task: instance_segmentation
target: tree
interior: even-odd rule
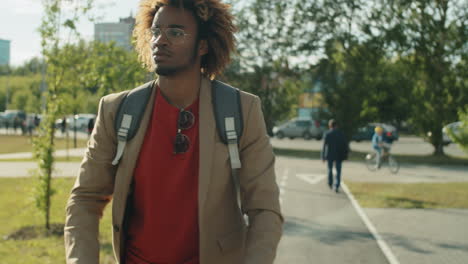
[[[330,40],[327,45],[326,53],[327,57],[319,62],[316,68],[316,78],[322,85],[322,92],[331,117],[335,119],[344,133],[349,143],[352,136],[357,129],[369,120],[363,115],[364,103],[364,99],[372,87],[366,84],[367,76],[366,74],[373,62],[362,58],[367,54],[365,46],[354,44],[346,51],[341,40]]]
[[[246,72],[238,71],[232,64],[226,71],[222,78],[234,86],[239,87],[243,90],[254,94],[258,96],[262,99],[262,104],[267,131],[271,136],[274,125],[279,121],[289,118],[296,113],[296,107],[301,84],[299,79],[289,77],[295,73],[288,72],[284,66],[279,61],[271,67],[262,67],[256,66],[253,71]]]
[[[43,212],[45,220],[45,227],[48,231],[50,227],[50,209],[51,197],[53,193],[52,184],[52,174],[54,162],[53,151],[54,153],[54,144],[55,128],[54,123],[57,118],[60,111],[61,95],[65,73],[69,68],[64,67],[63,59],[67,56],[58,56],[61,45],[65,44],[71,40],[71,36],[79,35],[76,29],[75,25],[79,18],[88,12],[92,6],[93,0],[80,1],[67,0],[69,1],[55,0],[43,0],[44,13],[39,30],[41,37],[42,54],[47,65],[47,72],[46,79],[48,88],[47,93],[47,103],[43,113],[43,118],[38,132],[39,136],[34,139],[34,153],[37,160],[39,168],[36,172],[38,176],[39,180],[36,190],[36,206]],[[63,8],[64,3],[72,7],[71,15],[65,21],[61,20],[66,17]],[[64,41],[61,33],[65,28],[69,34]]]
[[[238,43],[238,53],[234,61],[226,71],[223,77],[230,83],[244,90],[258,95],[262,100],[262,105],[268,134],[272,135],[272,128],[277,122],[290,116],[295,109],[300,91],[300,71],[294,67],[290,67],[291,59],[290,55],[296,42],[288,35],[293,24],[289,20],[292,16],[292,2],[282,1],[248,0],[242,3],[237,2],[234,8],[239,30],[237,35]]]
[[[374,26],[374,32],[383,32],[392,49],[387,52],[395,52],[405,58],[415,82],[412,89],[411,112],[410,121],[421,135],[427,136],[430,142],[434,147],[434,155],[443,155],[442,129],[443,125],[455,121],[457,117],[457,112],[468,99],[466,92],[466,84],[460,86],[459,79],[464,77],[456,69],[456,64],[466,56],[468,39],[468,28],[467,24],[468,12],[468,5],[467,1],[451,0],[418,0],[414,1],[394,0],[380,0],[376,14],[385,22]]]
[[[62,58],[62,67],[69,69],[64,73],[63,82],[63,88],[60,93],[64,103],[61,109],[61,114],[76,114],[85,112],[96,113],[97,109],[98,99],[104,95],[111,93],[130,89],[136,87],[143,82],[147,72],[141,67],[135,51],[129,51],[123,48],[119,47],[114,43],[86,42],[82,40],[77,43],[71,43],[60,48],[57,55]],[[76,148],[77,142],[76,128],[74,131],[74,145]]]

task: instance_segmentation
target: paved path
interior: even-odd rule
[[[324,182],[325,176],[322,169],[311,166],[311,163],[299,162],[291,163],[291,159],[284,159],[280,157],[277,161],[277,179],[281,189],[281,196],[282,208],[285,219],[284,233],[279,245],[277,257],[275,264],[345,263],[378,264],[388,264],[387,260],[370,232],[364,224],[344,192],[337,194],[329,189]]]
[[[355,211],[350,205],[347,197],[342,193],[335,195],[327,188],[324,176],[326,172],[325,165],[318,161],[279,157],[278,162],[278,181],[282,190],[283,210],[286,217],[285,233],[279,248],[277,264],[300,263],[388,263],[386,259],[380,259],[374,245],[369,240],[375,241],[367,229],[359,225]],[[383,209],[363,208],[364,212],[397,261],[392,263],[410,264],[455,264],[468,263],[468,210],[464,209]],[[397,176],[382,171],[369,175],[363,163],[345,163],[344,168],[344,179],[349,180],[408,183],[413,182],[433,182],[466,181],[468,176],[463,168],[416,166],[406,168]],[[284,180],[285,171],[289,176]]]
[[[83,157],[84,154],[86,150],[86,148],[78,148],[76,149],[69,149],[67,154],[67,151],[68,150],[56,150],[55,152],[55,156],[58,157],[64,157],[68,155],[71,157]],[[26,159],[31,158],[33,157],[31,152],[22,152],[20,153],[19,153],[0,154],[0,159]]]
[[[400,263],[417,264],[441,263],[446,264],[464,264],[468,263],[468,210],[464,209],[371,209],[367,208],[364,211],[380,233],[385,241],[389,244],[392,251]]]
[[[0,177],[28,177],[32,176],[31,171],[38,167],[36,162],[0,162]],[[80,162],[55,162],[55,168],[53,173],[53,177],[75,177],[79,170]]]

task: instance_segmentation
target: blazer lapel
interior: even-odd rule
[[[215,129],[216,129],[212,103],[211,83],[210,79],[202,78],[200,90],[199,111],[199,178],[198,194],[199,210],[199,216],[203,216],[203,206],[207,196],[208,189],[210,182],[211,173],[213,156],[215,144]]]

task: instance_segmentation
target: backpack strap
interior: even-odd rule
[[[151,81],[132,90],[128,93],[121,103],[115,119],[115,130],[117,135],[118,141],[116,156],[114,158],[112,165],[117,165],[123,154],[127,141],[131,140],[135,135],[139,127],[147,104],[151,95],[152,90],[155,81]]]
[[[219,81],[215,80],[212,83],[212,102],[214,110],[217,130],[222,142],[228,146],[229,154],[230,158],[231,172],[234,188],[236,193],[239,210],[243,213],[241,201],[240,182],[238,175],[238,171],[241,167],[241,163],[238,148],[243,129],[243,124],[239,89],[233,87]]]
[[[243,213],[241,204],[240,187],[240,181],[238,177],[238,171],[241,167],[241,163],[238,149],[239,143],[243,130],[243,120],[242,115],[239,89],[233,87],[219,81],[215,80],[212,83],[212,103],[215,116],[216,126],[222,142],[227,145],[229,152],[233,184],[237,197],[237,201],[240,212]],[[117,152],[112,164],[117,165],[125,150],[126,142],[132,139],[135,135],[138,129],[153,88],[155,81],[152,81],[130,91],[120,104],[119,109],[115,118],[115,129],[118,139]]]

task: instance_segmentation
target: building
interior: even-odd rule
[[[311,82],[313,87],[303,91],[303,92],[299,97],[298,117],[301,119],[317,119],[320,113],[326,110],[326,105],[323,97],[321,83],[320,81]]]
[[[10,42],[11,41],[7,40],[0,39],[0,65],[9,65],[10,63]]]
[[[116,45],[127,49],[128,50],[132,50],[132,32],[135,25],[135,20],[132,16],[125,18],[121,18],[118,23],[99,23],[95,24],[94,30],[95,40],[100,42],[107,43],[114,41]]]

